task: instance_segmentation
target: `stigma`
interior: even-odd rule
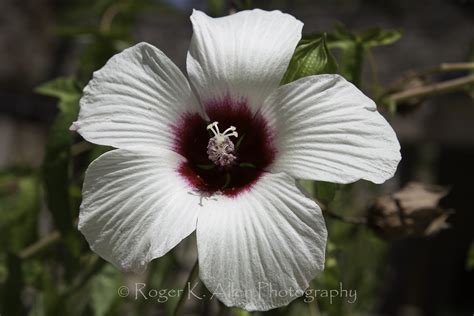
[[[210,138],[207,146],[207,150],[208,158],[216,165],[223,168],[232,166],[235,162],[237,158],[235,154],[235,146],[229,137],[239,137],[235,127],[231,126],[221,133],[218,126],[218,122],[216,121],[207,126],[207,130],[210,130],[214,136]]]

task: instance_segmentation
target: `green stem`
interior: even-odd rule
[[[364,58],[365,49],[362,43],[356,43],[355,50],[354,64],[352,70],[352,80],[354,85],[360,88],[361,87],[362,77]]]

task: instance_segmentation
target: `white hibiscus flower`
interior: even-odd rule
[[[152,259],[163,256],[196,229],[200,280],[226,305],[252,310],[266,310],[284,305],[302,294],[316,274],[323,270],[327,232],[320,207],[297,189],[294,178],[346,183],[362,179],[380,183],[393,176],[400,158],[399,145],[394,131],[376,109],[376,105],[353,85],[338,75],[309,76],[279,87],[279,83],[301,36],[302,23],[286,13],[252,10],[221,18],[211,18],[196,10],[191,16],[194,32],[187,58],[189,81],[164,53],[147,43],[140,43],[112,57],[102,69],[96,72],[84,91],[78,120],[72,125],[87,141],[118,148],[104,154],[91,164],[86,174],[79,220],[79,228],[95,252],[122,270],[142,271]],[[287,291],[287,295],[278,294],[279,290]]]

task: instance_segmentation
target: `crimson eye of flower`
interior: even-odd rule
[[[206,112],[210,121],[206,121],[198,114],[185,114],[174,128],[175,134],[175,150],[186,158],[186,162],[182,163],[178,172],[200,193],[211,194],[221,191],[224,195],[233,196],[251,187],[273,161],[275,154],[273,135],[268,127],[264,118],[259,114],[253,114],[249,108],[246,101],[235,101],[228,97],[219,101],[208,102],[205,106]]]

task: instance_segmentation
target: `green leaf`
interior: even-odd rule
[[[335,58],[333,57],[326,44],[326,35],[324,34],[321,36],[301,40],[294,52],[288,68],[282,80],[281,84],[285,84],[296,80],[303,77],[326,73],[336,73],[338,67]]]
[[[66,311],[65,305],[65,301],[60,292],[60,287],[58,287],[57,279],[50,273],[43,273],[41,277],[41,287],[42,293],[40,305],[43,307],[44,313],[46,315],[64,315]]]
[[[337,22],[334,26],[334,31],[327,35],[327,44],[329,48],[337,48],[346,49],[357,43],[362,43],[365,48],[378,46],[389,45],[395,42],[401,38],[401,30],[385,30],[379,27],[370,28],[360,33],[356,33],[349,30],[344,24]]]
[[[105,153],[113,149],[112,147],[99,145],[94,145],[89,155],[89,161],[92,161],[96,159]]]
[[[343,24],[337,21],[334,26],[334,31],[327,34],[326,40],[328,49],[337,49],[341,50],[338,64],[341,75],[358,86],[360,85],[362,71],[364,52],[364,46],[363,46],[359,36],[355,33],[351,31]],[[321,34],[314,34],[310,36],[315,39],[318,35],[321,36]]]
[[[92,303],[92,295],[96,295],[92,291],[91,283],[95,276],[99,275],[106,263],[93,253],[88,253],[88,254],[79,258],[79,264],[80,268],[76,270],[73,280],[69,284],[60,294],[62,303],[68,312],[68,315],[74,316],[88,315],[92,312],[86,312],[89,310]]]
[[[79,83],[72,78],[59,78],[37,87],[36,91],[43,94],[59,98],[58,107],[60,111],[52,125],[49,134],[42,166],[42,175],[45,189],[47,206],[52,215],[54,223],[63,236],[63,241],[68,245],[68,251],[72,254],[78,254],[80,248],[79,239],[75,238],[76,231],[73,222],[74,214],[71,205],[71,199],[69,187],[71,180],[71,156],[70,149],[73,139],[73,135],[68,129],[77,116],[79,108],[79,101],[81,94],[81,89]],[[70,258],[69,264],[73,265],[75,261]]]
[[[69,188],[70,176],[71,170],[69,149],[72,142],[72,138],[68,130],[74,118],[68,113],[60,113],[53,124],[50,133],[46,148],[46,152],[43,164],[43,178],[46,191],[46,197],[48,208],[51,212],[56,226],[63,234],[72,229],[73,217],[70,205]]]
[[[40,203],[39,186],[39,182],[36,175],[29,175],[23,176],[11,173],[0,174],[0,248],[6,250],[17,252],[35,241],[37,237],[37,217]]]
[[[224,14],[225,6],[225,1],[223,0],[207,0],[207,13],[211,16],[216,17],[221,16]]]
[[[297,181],[297,185],[300,190],[311,197],[311,198],[315,197],[313,196],[314,192],[314,183],[316,183],[312,180],[308,180],[300,179]]]
[[[63,112],[73,111],[74,104],[79,98],[81,93],[81,89],[79,84],[74,78],[61,77],[45,83],[35,88],[35,92],[40,94],[57,98],[61,101],[58,104],[60,110]]]
[[[338,48],[344,50],[352,48],[358,40],[358,38],[356,34],[347,29],[345,25],[337,21],[334,26],[334,32],[328,33],[326,38],[328,49]]]
[[[348,29],[344,24],[338,21],[334,24],[334,32],[332,33],[334,38],[339,40],[342,41],[348,41],[353,42],[357,41],[357,35],[353,32]]]
[[[398,40],[401,36],[400,31],[392,30],[384,30],[378,27],[369,29],[359,34],[351,31],[341,23],[336,23],[334,27],[334,31],[327,35],[327,45],[329,49],[340,49],[341,51],[339,62],[340,73],[348,80],[360,87],[361,83],[364,60],[367,49],[372,47],[391,44]],[[315,33],[313,37],[318,36]]]
[[[90,282],[91,290],[91,304],[96,316],[103,316],[107,315],[109,311],[114,304],[120,297],[116,293],[121,284],[122,277],[120,272],[115,268],[111,264],[105,265],[101,272],[95,276],[93,278]]]
[[[210,163],[212,164],[197,164],[196,166],[201,169],[206,170],[210,170],[215,168],[216,166],[217,165]]]
[[[316,198],[323,203],[327,205],[329,203],[334,199],[336,193],[338,188],[337,184],[327,182],[317,181],[314,185],[314,193]]]
[[[378,46],[389,45],[397,41],[401,38],[401,32],[397,30],[384,30],[379,27],[375,27],[368,30],[364,32],[360,35],[361,41],[365,47],[373,47]]]
[[[354,42],[353,44],[344,49],[341,55],[340,63],[341,67],[341,74],[348,80],[353,83],[357,86],[360,87],[362,79],[362,75],[364,58],[364,46],[359,42]]]
[[[73,222],[73,218],[70,206],[69,188],[71,168],[70,163],[70,147],[72,143],[72,134],[68,129],[77,116],[79,106],[80,90],[78,85],[73,78],[59,78],[37,88],[36,91],[41,93],[59,98],[58,106],[60,111],[51,128],[46,146],[46,152],[42,167],[48,207],[52,214],[56,226],[63,234],[72,229]]]
[[[239,167],[244,168],[256,168],[256,166],[254,164],[250,163],[242,162],[244,163],[240,163],[239,166]]]

